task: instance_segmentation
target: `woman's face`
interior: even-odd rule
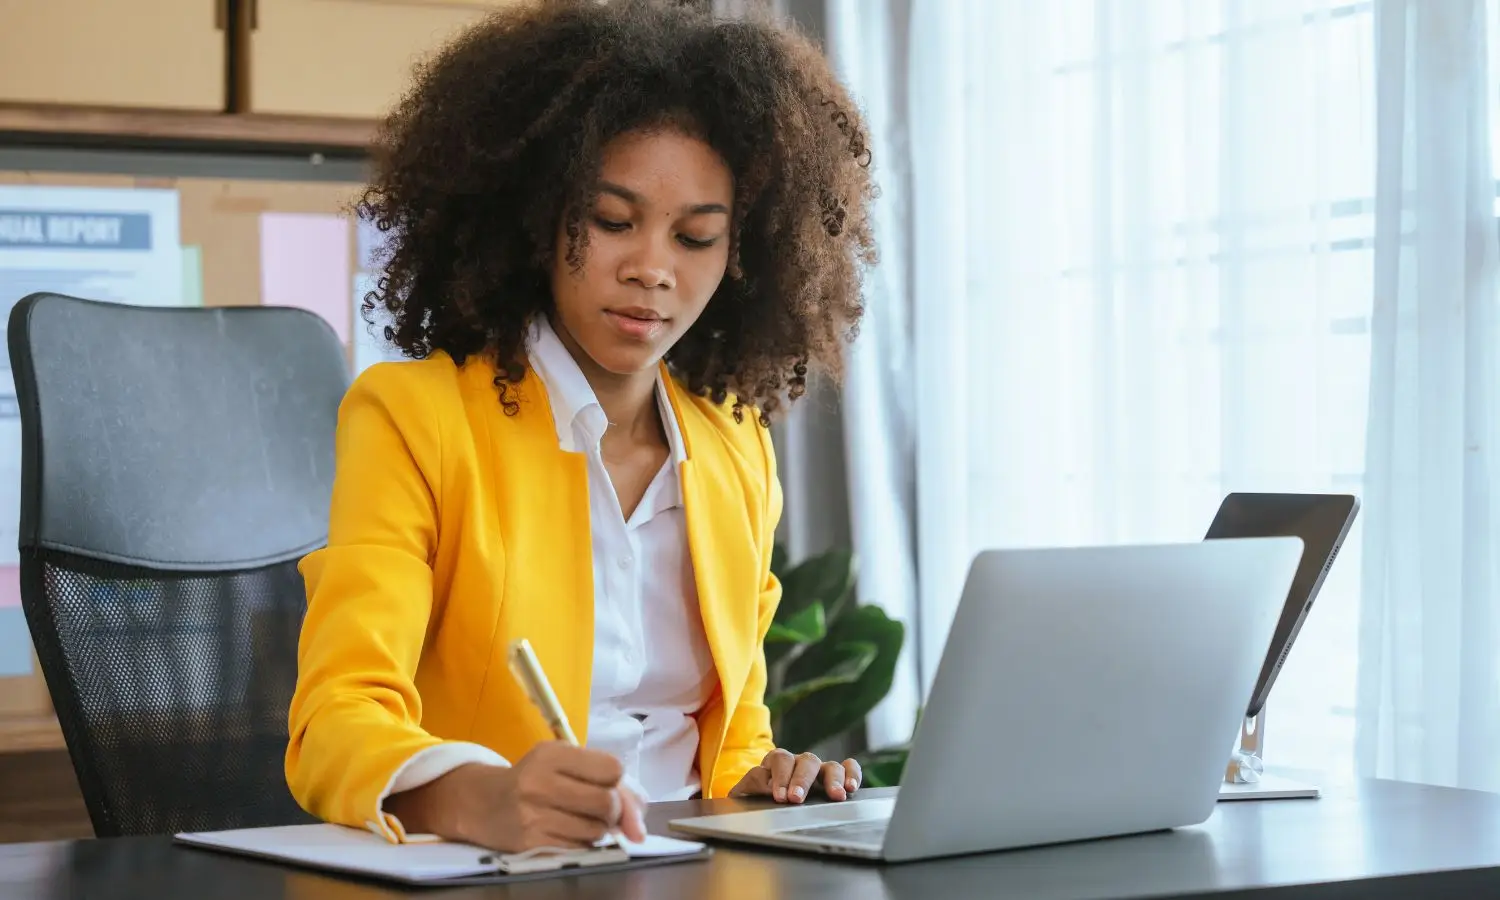
[[[556,309],[554,326],[587,373],[591,363],[609,374],[628,375],[652,369],[700,316],[726,273],[733,192],[733,176],[724,160],[706,143],[673,130],[627,132],[604,147],[598,192],[582,220],[589,233],[582,268],[575,270],[567,260],[567,234],[559,233],[551,280]]]

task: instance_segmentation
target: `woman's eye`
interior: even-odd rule
[[[595,216],[595,223],[598,227],[606,231],[613,232],[620,232],[625,230],[629,227],[629,223],[616,221],[601,217]]]
[[[717,243],[718,238],[698,239],[693,238],[686,235],[679,235],[678,240],[684,246],[691,249],[705,249],[711,247]]]

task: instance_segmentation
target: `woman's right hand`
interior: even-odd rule
[[[617,826],[629,841],[644,841],[643,803],[621,782],[622,768],[613,755],[560,742],[538,744],[512,767],[472,764],[460,766],[428,784],[387,798],[384,809],[399,819],[408,833],[426,833],[503,852],[518,852],[537,847],[587,847]]]

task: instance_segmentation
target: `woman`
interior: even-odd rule
[[[767,421],[803,391],[809,367],[838,372],[841,349],[860,316],[858,267],[874,256],[866,209],[872,190],[861,122],[818,50],[774,24],[714,21],[707,14],[643,0],[577,0],[510,6],[433,58],[385,125],[360,213],[387,235],[385,275],[364,305],[390,314],[386,335],[417,361],[371,367],[358,378],[341,405],[328,546],[302,562],[309,600],[290,715],[289,784],[302,805],[322,819],[369,828],[395,842],[422,832],[511,852],[540,845],[584,846],[614,828],[640,839],[643,800],[759,794],[795,804],[815,788],[840,801],[859,788],[860,768],[774,747],[765,700],[764,639],[781,594],[768,566],[782,501]],[[507,647],[528,637],[583,747],[558,743],[509,671]]]

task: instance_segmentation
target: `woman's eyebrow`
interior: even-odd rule
[[[597,189],[602,193],[611,194],[632,204],[641,205],[644,201],[639,194],[623,186],[607,181],[600,181]],[[722,203],[714,202],[691,204],[684,207],[684,211],[690,215],[721,214],[727,214],[731,211],[728,206]]]

